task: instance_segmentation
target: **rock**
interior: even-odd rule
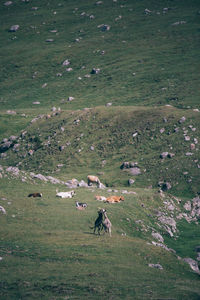
[[[67,58],[63,63],[63,64],[61,65],[66,66],[70,65],[70,62]]]
[[[161,128],[160,131],[160,133],[164,133],[165,129],[166,128]]]
[[[42,181],[48,182],[48,179],[44,176],[41,174],[34,174],[32,171],[30,174],[31,177],[39,179]]]
[[[156,239],[162,243],[164,242],[164,238],[158,233],[156,232],[152,232],[152,236]]]
[[[184,137],[185,141],[190,141],[190,137],[188,136],[186,136]]]
[[[13,25],[11,26],[9,31],[11,32],[15,32],[18,31],[20,26],[18,25]]]
[[[165,228],[167,232],[168,232],[171,237],[174,235],[172,234],[176,232],[176,222],[173,218],[165,216],[161,216],[157,219],[164,225],[165,225]]]
[[[141,174],[141,171],[139,167],[132,167],[134,168],[130,168],[129,171],[131,174],[136,176],[137,175]]]
[[[165,182],[163,183],[159,183],[159,186],[161,186],[161,190],[163,191],[167,191],[167,190],[171,189],[171,184],[169,182]]]
[[[55,39],[46,39],[46,42],[50,42],[50,43],[55,41],[53,40]]]
[[[79,187],[88,187],[88,184],[83,180],[81,180],[78,184]]]
[[[104,31],[109,31],[110,29],[110,25],[103,24],[100,28],[101,28],[101,31],[106,32]]]
[[[123,163],[120,167],[121,169],[125,169],[130,168],[130,163],[128,162],[123,162]]]
[[[71,101],[75,99],[73,98],[75,97],[69,96],[67,100],[67,101]]]
[[[7,110],[7,114],[14,115],[16,115],[16,111],[11,110]]]
[[[184,122],[185,122],[186,118],[183,116],[179,121],[180,124]]]
[[[37,105],[41,104],[40,103],[39,101],[35,101],[37,102],[32,102],[32,104]]]
[[[105,105],[108,107],[112,106],[112,103],[110,102]]]
[[[136,137],[138,134],[138,132],[136,132],[132,134],[132,137]]]
[[[129,179],[128,182],[129,187],[130,186],[134,184],[135,180],[133,179]]]
[[[184,204],[184,209],[188,211],[191,211],[192,206],[191,208],[191,202],[189,201]]]
[[[148,264],[149,267],[158,269],[163,270],[163,267],[159,264]]]
[[[47,176],[46,178],[53,184],[64,184],[64,182],[58,179],[51,176]]]
[[[91,72],[91,74],[97,74],[101,71],[100,70],[99,68],[95,69],[97,68],[93,68]]]
[[[194,260],[191,258],[185,258],[182,260],[189,264],[192,270],[196,273],[200,274],[200,271],[198,266],[198,262]]]
[[[184,155],[188,156],[192,156],[194,154],[190,152],[188,152]]]
[[[20,171],[17,167],[13,167],[11,166],[7,168],[6,171],[13,174],[15,176],[19,176]]]
[[[186,24],[186,21],[178,21],[174,23],[173,22],[172,26],[178,26],[176,25]]]
[[[160,158],[162,158],[163,159],[167,157],[169,153],[168,152],[164,152],[160,154]]]
[[[14,2],[10,1],[7,1],[3,4],[6,6],[8,6],[12,4]]]
[[[6,209],[5,211],[4,207],[0,206],[0,211],[2,214],[6,214]]]

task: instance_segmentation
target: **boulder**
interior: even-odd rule
[[[17,25],[13,25],[11,26],[9,31],[12,32],[16,32],[19,28],[21,26]]]
[[[200,274],[200,271],[198,266],[198,262],[194,260],[191,258],[185,258],[182,260],[189,264],[192,270],[196,273]]]

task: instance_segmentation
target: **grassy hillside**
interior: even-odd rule
[[[0,5],[0,189],[0,298],[4,300],[23,299],[155,299],[197,300],[200,296],[199,279],[199,196],[200,161],[199,150],[200,133],[199,122],[199,66],[199,35],[200,3],[196,0],[137,1],[133,0],[68,0],[54,1],[4,0]],[[64,183],[73,178],[86,181],[88,174],[98,175],[105,189],[75,187],[76,194],[73,199],[59,199],[55,192],[70,190]],[[93,235],[91,227],[94,223],[98,209],[104,207],[112,223],[112,237]],[[111,196],[124,194],[125,201],[118,204],[111,204],[95,201],[95,195]],[[85,202],[89,205],[85,211],[75,209],[75,201]],[[55,184],[36,178],[35,174],[54,177]],[[44,197],[34,199],[26,196],[33,192],[41,192]],[[197,265],[195,273],[184,260],[189,258]],[[170,190],[162,192],[164,182]],[[16,31],[11,30],[13,25],[19,26]],[[2,207],[7,211],[4,215]]]
[[[197,87],[200,83],[198,74],[199,66],[199,12],[200,6],[197,0],[189,1],[142,1],[120,0],[116,2],[108,0],[97,6],[93,0],[87,1],[38,1],[33,2],[13,1],[12,5],[6,6],[1,3],[1,34],[0,38],[1,64],[1,104],[4,109],[12,108],[13,109],[34,107],[32,103],[36,101],[40,102],[40,107],[50,107],[55,104],[68,109],[91,107],[111,102],[115,105],[156,105],[171,104],[178,107],[199,107],[199,95]],[[103,32],[98,26],[102,24],[110,25],[110,30]],[[19,30],[15,32],[8,32],[13,24],[19,24]],[[93,68],[100,68],[100,73],[95,75],[90,74]],[[70,95],[76,99],[70,103],[66,101]],[[62,65],[67,58],[70,62],[68,67]],[[69,67],[74,70],[68,72],[64,71]],[[91,75],[89,79],[84,75]],[[49,39],[54,41],[47,43]]]
[[[101,181],[108,186],[128,186],[128,178],[134,178],[136,187],[158,186],[159,181],[165,181],[170,182],[173,192],[185,196],[195,195],[199,190],[199,155],[198,144],[194,145],[199,137],[199,113],[191,110],[184,111],[171,107],[155,108],[133,107],[124,107],[99,107],[89,110],[55,112],[45,115],[29,125],[16,139],[11,147],[4,153],[5,157],[2,162],[6,165],[17,166],[23,169],[49,175],[54,174],[60,178],[66,180],[73,177],[86,180],[87,174],[91,173],[99,174]],[[141,169],[141,175],[133,176],[128,169],[123,170],[120,168],[123,162],[133,162]],[[171,153],[171,157],[161,158],[163,152]],[[185,121],[181,123],[184,114]],[[190,150],[192,144],[194,149]]]
[[[62,199],[55,197],[56,189],[62,190],[61,186],[57,185],[21,183],[17,180],[8,181],[2,180],[1,185],[1,203],[7,211],[7,215],[2,215],[0,219],[1,243],[0,253],[1,259],[1,299],[50,299],[100,299],[110,299],[114,297],[118,299],[147,299],[161,298],[166,299],[170,298],[177,299],[198,299],[200,294],[199,285],[199,275],[192,272],[187,264],[181,260],[172,252],[151,244],[155,241],[150,232],[158,230],[167,242],[167,233],[156,224],[156,210],[166,211],[162,202],[156,190],[149,190],[135,189],[135,194],[126,194],[124,203],[110,205],[93,200],[97,191],[85,189],[76,189],[76,196],[72,199]],[[93,235],[91,229],[97,216],[97,207],[103,207],[107,209],[108,215],[112,223],[112,237],[105,235]],[[193,231],[196,235],[191,243],[190,237],[184,237],[184,241],[188,246],[187,250],[183,247],[178,248],[177,254],[183,258],[189,256],[195,258],[194,246],[198,245],[199,238],[197,225],[193,224]],[[182,226],[177,222],[178,234],[170,240],[176,250],[182,235]],[[85,211],[77,211],[74,203],[78,201],[87,201],[88,207]],[[28,193],[37,190],[43,193],[43,198],[27,198]],[[149,264],[160,264],[163,269],[150,268]],[[108,195],[108,191],[102,191],[102,195]],[[189,229],[186,221],[184,226]],[[180,205],[176,204],[177,208],[181,209]]]

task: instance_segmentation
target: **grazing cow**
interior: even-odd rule
[[[104,232],[108,232],[111,238],[111,227],[112,225],[110,221],[107,216],[106,210],[104,210],[103,214],[105,218],[102,222],[103,228],[104,228]]]
[[[66,192],[59,192],[55,195],[58,197],[65,198],[71,198],[75,195],[76,195],[75,191],[73,189],[72,191]]]
[[[89,227],[92,229],[94,229],[94,232],[93,232],[95,235],[96,229],[98,229],[98,233],[100,236],[100,232],[103,228],[103,223],[102,225],[103,218],[103,214],[105,210],[106,209],[100,209],[98,212],[98,218],[96,219],[93,227]]]
[[[27,196],[29,197],[35,197],[33,198],[38,197],[42,197],[42,193],[32,193]]]
[[[119,203],[120,201],[124,201],[125,200],[123,196],[111,196],[107,198],[106,201],[106,202],[111,203]]]
[[[76,208],[80,210],[82,210],[86,208],[87,206],[87,204],[85,203],[76,202]]]
[[[97,176],[89,175],[87,177],[88,182],[88,186],[91,186],[94,182],[96,184],[98,188],[100,187],[101,183],[98,177]]]
[[[95,198],[96,200],[101,201],[106,201],[107,198],[103,196],[100,196],[96,195]]]

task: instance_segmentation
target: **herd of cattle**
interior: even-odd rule
[[[96,231],[96,228],[98,231],[99,236],[102,229],[104,232],[108,232],[111,237],[111,228],[112,224],[108,218],[107,213],[105,209],[99,209],[98,212],[98,216],[96,220],[95,219],[94,227],[90,227],[95,230],[94,231],[94,235]],[[97,195],[95,197],[96,200],[105,202],[106,203],[118,203],[125,200],[123,196],[117,196],[113,195],[108,197]],[[64,192],[57,192],[56,195],[57,197],[66,198],[71,198],[76,195],[75,190],[70,190],[72,191]],[[90,186],[95,183],[99,188],[101,184],[101,183],[98,177],[92,175],[88,175],[88,186]],[[87,207],[87,203],[83,203],[76,201],[75,204],[76,209],[81,210],[85,210]],[[28,195],[28,197],[42,197],[42,193],[36,192]]]

